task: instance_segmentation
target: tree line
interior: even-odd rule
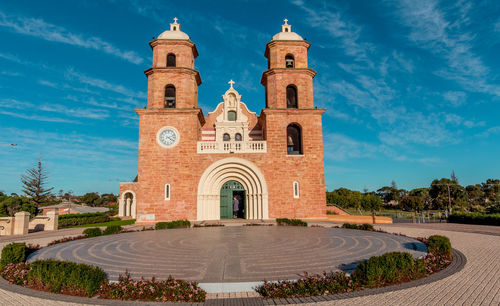
[[[0,190],[0,216],[14,216],[16,212],[23,211],[29,212],[31,216],[36,216],[42,207],[59,204],[64,200],[94,207],[109,207],[116,208],[117,196],[111,193],[100,194],[96,192],[87,193],[82,196],[75,196],[72,191],[66,191],[60,190],[56,196],[53,192],[54,187],[48,187],[48,174],[43,166],[40,158],[36,166],[27,170],[25,174],[21,175],[22,191],[21,195],[14,193],[7,195]]]
[[[410,211],[421,212],[424,210],[444,210],[450,213],[454,211],[479,212],[488,213],[496,213],[500,212],[500,180],[496,179],[487,179],[484,183],[464,186],[460,185],[458,180],[453,171],[451,177],[447,178],[436,179],[432,181],[429,187],[412,189],[412,190],[399,189],[394,181],[389,186],[385,186],[379,189],[375,192],[363,192],[355,191],[344,188],[340,188],[327,193],[327,203],[331,204],[335,204],[345,208],[351,208],[360,209],[365,208],[363,204],[367,195],[377,196],[384,206],[402,209]]]

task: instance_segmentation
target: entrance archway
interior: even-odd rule
[[[220,210],[221,188],[226,182],[233,181],[238,181],[246,192],[244,202],[246,203],[245,216],[248,219],[268,219],[268,191],[265,179],[259,168],[254,164],[244,159],[232,157],[217,161],[208,167],[204,172],[200,179],[198,187],[197,204],[197,220],[219,220],[221,217]]]
[[[129,216],[133,218],[137,217],[136,216],[136,197],[134,192],[130,190],[127,190],[122,193],[121,199],[120,197],[119,202],[119,217],[125,217]]]
[[[235,209],[233,202],[234,197],[236,197],[239,203],[237,210],[236,217],[241,218],[245,218],[246,216],[245,202],[246,196],[245,197],[246,192],[242,184],[235,180],[231,180],[223,184],[220,191],[220,219],[230,219],[234,217],[234,213]]]

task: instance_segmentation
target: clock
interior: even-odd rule
[[[157,141],[159,145],[165,148],[171,148],[177,145],[179,141],[179,133],[176,128],[170,127],[163,127],[158,131],[157,136]]]

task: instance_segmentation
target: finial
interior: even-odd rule
[[[284,20],[284,24],[287,25],[289,24],[287,24],[288,20],[288,19],[285,18]]]
[[[232,79],[227,83],[230,84],[230,88],[232,89],[233,88],[233,84],[235,83]]]
[[[174,24],[178,24],[177,23],[178,18],[174,17],[173,21],[174,19]]]

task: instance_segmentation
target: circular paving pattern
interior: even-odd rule
[[[353,270],[357,261],[392,251],[406,251],[417,257],[425,254],[426,248],[424,244],[414,239],[390,234],[333,228],[311,228],[267,226],[255,227],[221,227],[163,230],[127,233],[86,239],[63,243],[41,249],[30,256],[29,261],[51,258],[100,266],[107,273],[110,279],[116,279],[127,270],[135,278],[155,276],[161,280],[171,275],[176,278],[201,282],[242,282],[285,279],[296,279],[305,271],[309,273],[319,273],[332,270]]]

